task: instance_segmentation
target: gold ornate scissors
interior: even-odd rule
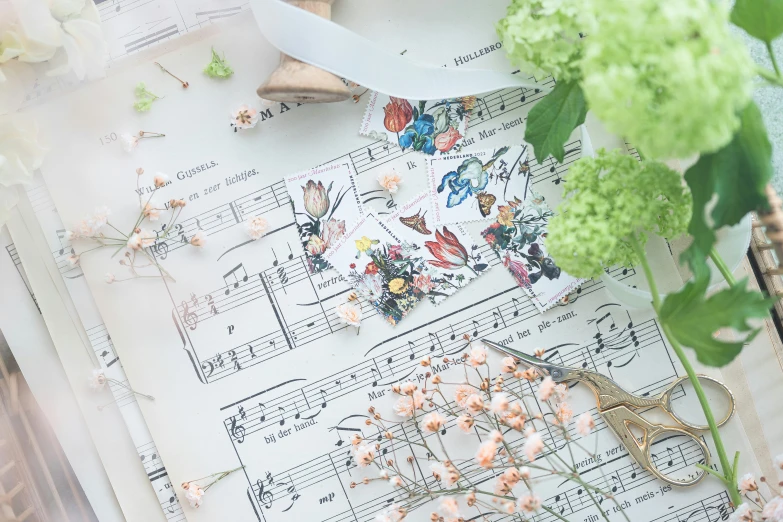
[[[512,357],[520,363],[537,371],[539,375],[549,376],[556,382],[580,381],[593,391],[596,398],[598,412],[627,449],[630,454],[639,465],[667,483],[679,486],[691,486],[696,484],[707,474],[702,468],[696,468],[696,473],[684,479],[675,478],[660,471],[654,462],[651,451],[653,441],[667,435],[672,436],[684,436],[692,439],[696,442],[704,457],[704,465],[709,466],[709,451],[697,432],[710,429],[705,425],[696,425],[678,416],[672,407],[672,397],[676,387],[688,379],[686,375],[675,380],[657,396],[650,397],[640,396],[626,391],[611,379],[599,373],[581,368],[557,365],[482,338],[484,344]],[[656,407],[660,408],[674,420],[677,426],[669,426],[651,423],[633,411],[642,408],[648,409]],[[723,383],[705,375],[698,375],[700,381],[709,381],[719,387],[727,396],[729,403],[728,413],[717,425],[722,426],[733,416],[735,407],[733,394]],[[635,427],[638,433],[642,433],[641,437],[635,437],[630,427]]]

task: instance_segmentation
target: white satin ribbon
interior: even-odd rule
[[[279,0],[251,0],[251,7],[258,25],[269,42],[286,54],[339,76],[349,79],[367,88],[396,97],[418,100],[430,100],[472,95],[509,87],[543,88],[538,85],[512,74],[480,69],[447,68],[418,64],[385,49],[379,45],[331,21]]]

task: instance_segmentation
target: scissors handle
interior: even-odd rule
[[[696,435],[684,429],[651,423],[632,411],[628,407],[620,405],[601,413],[606,423],[615,433],[638,464],[661,480],[670,484],[680,486],[692,486],[698,483],[706,473],[703,469],[696,467],[695,463],[689,466],[684,457],[681,465],[666,455],[659,457],[652,452],[652,445],[656,439],[672,437],[685,437],[690,439],[702,453],[703,458],[698,461],[708,467],[710,462],[708,449],[702,440]],[[666,467],[675,467],[675,471],[691,466],[693,471],[683,478],[678,478],[663,472],[656,462],[666,463]],[[641,438],[637,438],[631,430],[631,425],[644,434]]]
[[[672,405],[672,401],[673,393],[679,385],[688,380],[688,375],[681,377],[670,384],[659,397],[660,405],[676,422],[686,429],[703,431],[710,429],[708,425],[700,425],[694,424],[678,415]],[[728,400],[728,409],[725,415],[717,424],[718,427],[724,425],[733,415],[735,411],[735,400],[732,393],[725,384],[707,375],[699,374],[697,376],[700,382],[708,381],[716,386],[721,390]]]
[[[588,386],[595,394],[598,404],[599,411],[606,410],[619,405],[624,405],[633,409],[653,407],[664,407],[665,403],[661,400],[663,396],[653,397],[644,397],[628,392],[621,387],[613,380],[600,373],[589,370],[579,369],[570,371],[569,377],[578,380]]]

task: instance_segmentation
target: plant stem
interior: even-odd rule
[[[667,324],[660,320],[660,312],[661,302],[651,269],[642,246],[634,235],[631,239],[631,243],[641,263],[653,297],[653,305],[660,324],[665,335],[686,372],[697,396],[707,421],[723,471],[723,482],[735,507],[741,504],[742,500],[735,485],[734,469],[730,464],[712,412],[708,401],[695,370],[688,359],[679,341],[675,338]]]
[[[779,86],[783,86],[783,78],[779,74],[777,75],[770,71],[762,67],[758,67],[757,72],[760,76],[769,82],[775,85]]]
[[[719,254],[713,246],[709,254],[710,258],[723,276],[727,282],[730,286],[734,286],[736,283],[736,281],[722,258]]]
[[[768,53],[774,70],[779,79],[781,76],[780,70],[775,57],[771,42],[765,42]]]

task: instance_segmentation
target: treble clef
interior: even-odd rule
[[[245,431],[244,427],[240,424],[238,425],[236,421],[236,417],[232,417],[230,431],[232,436],[236,439],[237,443],[243,443],[245,435]]]
[[[191,330],[195,330],[197,326],[198,322],[198,316],[196,313],[189,310],[189,306],[187,302],[183,300],[182,303],[183,311],[182,316],[183,320],[188,326]]]

